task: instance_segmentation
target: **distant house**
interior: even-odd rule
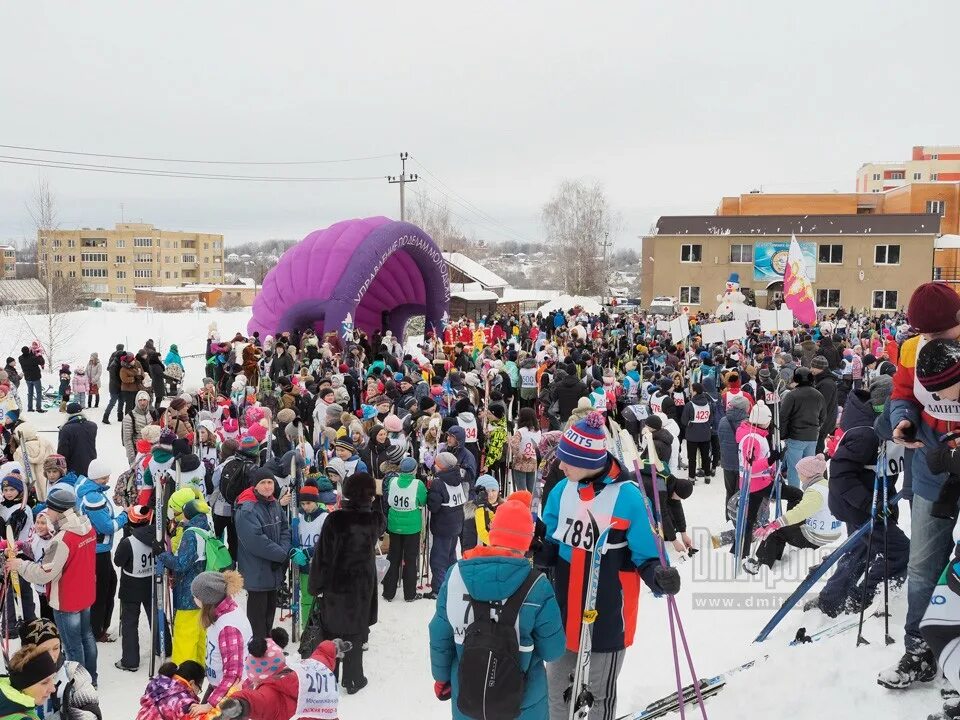
[[[477,282],[482,290],[494,293],[497,298],[502,297],[505,288],[509,287],[509,283],[497,274],[470,258],[460,253],[443,253],[443,258],[447,262],[452,292]]]
[[[30,279],[10,279],[0,280],[0,306],[25,308],[43,305],[46,301],[46,290],[43,284],[36,278]]]
[[[240,256],[236,253],[231,253],[226,256],[226,262],[235,263],[240,261]]]
[[[135,292],[137,306],[148,307],[161,312],[172,312],[190,310],[195,302],[199,301],[211,308],[221,306],[227,308],[251,307],[258,289],[255,285],[193,284],[180,286],[161,286],[137,288]]]

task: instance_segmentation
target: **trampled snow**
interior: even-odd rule
[[[770,658],[731,678],[726,689],[706,702],[707,717],[717,720],[770,717],[821,720],[840,718],[921,718],[941,708],[936,684],[897,693],[876,685],[876,672],[896,661],[902,652],[902,626],[907,602],[903,591],[892,598],[891,632],[897,644],[884,647],[882,618],[868,617],[863,634],[871,643],[856,648],[856,630],[811,645],[787,647],[800,625],[812,632],[827,621],[823,616],[794,609],[765,643],[753,646],[752,640],[774,612],[773,601],[791,592],[820,555],[812,551],[794,551],[776,572],[732,579],[732,557],[726,549],[712,551],[707,532],[722,529],[723,484],[719,476],[711,485],[698,484],[692,498],[684,503],[688,522],[700,553],[678,567],[684,580],[678,603],[698,677],[708,677],[767,654]],[[398,719],[437,720],[450,717],[450,705],[434,699],[426,628],[433,610],[431,601],[381,603],[379,623],[373,627],[363,666],[371,684],[355,696],[341,696],[340,717],[346,720]],[[225,340],[244,330],[250,311],[165,314],[141,311],[86,310],[68,315],[73,338],[57,352],[57,362],[83,363],[96,350],[104,364],[118,341],[135,352],[150,337],[164,356],[171,341],[177,344],[186,364],[186,388],[201,384],[204,342],[212,322]],[[676,689],[666,602],[643,590],[636,639],[628,651],[619,682],[618,716],[638,709]],[[120,655],[119,643],[99,644],[100,693],[105,719],[133,718],[147,680],[149,633],[141,622],[141,670],[133,674],[113,668]],[[45,343],[42,316],[0,315],[1,348],[14,358],[35,336]],[[99,429],[98,450],[119,472],[126,465],[117,423]],[[65,417],[54,411],[28,418],[55,444],[55,432]],[[683,684],[691,682],[685,660],[681,654]],[[687,718],[702,718],[698,707],[687,707]],[[102,408],[85,412],[90,419],[100,421]],[[901,504],[901,518],[909,517],[909,505]],[[118,631],[118,605],[111,629]]]

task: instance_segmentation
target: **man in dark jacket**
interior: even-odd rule
[[[740,470],[739,445],[736,439],[736,433],[741,423],[747,419],[750,407],[748,400],[742,396],[734,396],[730,401],[723,419],[719,421],[717,432],[719,437],[721,466],[723,471],[725,490],[726,495],[723,512],[726,521],[726,508],[730,498],[738,492],[740,480]]]
[[[75,402],[70,402],[66,408],[69,418],[60,429],[58,437],[57,453],[64,456],[68,470],[86,476],[91,461],[97,457],[96,441],[98,429],[96,423],[90,421],[82,415],[82,406]]]
[[[796,469],[796,463],[802,458],[816,454],[816,449],[820,428],[825,421],[826,414],[823,396],[813,386],[813,376],[808,368],[800,367],[794,372],[795,389],[786,394],[781,403],[780,418],[780,435],[785,442],[784,462],[787,468],[789,485],[800,487],[800,481]]]
[[[821,355],[816,355],[811,362],[811,372],[814,378],[814,388],[823,396],[825,416],[819,432],[816,448],[816,454],[824,450],[825,440],[836,428],[838,405],[838,389],[835,376],[829,368],[827,359]]]
[[[691,388],[691,401],[684,406],[680,423],[685,429],[688,463],[688,477],[692,483],[696,483],[697,465],[697,457],[699,453],[700,464],[706,484],[710,483],[714,464],[711,459],[711,438],[718,426],[718,414],[712,401],[700,383],[692,383]]]
[[[23,346],[19,360],[23,377],[27,385],[28,412],[34,411],[34,401],[36,405],[36,411],[41,413],[45,412],[42,407],[42,394],[41,371],[44,366],[44,359],[34,354],[29,347]]]
[[[284,509],[290,499],[289,493],[285,491],[278,502],[275,498],[275,478],[269,470],[258,468],[250,472],[251,486],[238,497],[234,517],[238,541],[238,570],[243,576],[248,596],[247,615],[255,638],[266,638],[273,627],[277,603],[277,588],[283,584],[287,560],[291,547],[291,532]]]
[[[119,403],[121,395],[121,390],[120,367],[121,358],[124,354],[124,344],[117,344],[115,350],[111,355],[107,364],[109,398],[109,402],[105,409],[102,422],[109,425],[109,416],[112,409],[117,405],[117,420],[122,422],[123,414],[123,404]]]
[[[551,385],[550,402],[556,402],[558,406],[557,417],[561,425],[567,421],[576,407],[580,398],[589,395],[588,387],[582,383],[577,376],[575,366],[569,363],[565,369],[566,374]]]
[[[827,336],[822,338],[819,344],[819,355],[826,359],[830,370],[839,370],[841,363],[840,353],[833,341],[831,337]],[[814,367],[811,361],[811,368]]]
[[[461,473],[462,482],[468,489],[472,487],[478,476],[477,462],[473,454],[465,446],[466,433],[463,427],[456,425],[449,428],[447,432],[445,450],[453,454],[457,460]]]
[[[456,543],[463,530],[464,524],[464,515],[463,506],[466,501],[467,494],[463,486],[460,469],[455,455],[449,451],[438,454],[435,460],[435,479],[430,483],[427,496],[427,506],[430,512],[430,531],[432,538],[429,561],[432,580],[431,585],[432,591],[424,597],[430,599],[435,599],[450,567],[456,562]]]

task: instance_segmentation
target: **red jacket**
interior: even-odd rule
[[[299,683],[297,673],[289,668],[285,668],[266,680],[253,690],[241,690],[230,697],[243,700],[250,706],[249,716],[258,720],[298,720],[293,717],[296,710],[299,690]],[[320,643],[310,658],[320,661],[333,672],[336,661],[336,645],[328,640]]]

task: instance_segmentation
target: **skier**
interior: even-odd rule
[[[115,664],[118,669],[133,672],[139,669],[140,658],[139,623],[141,606],[151,627],[155,626],[154,619],[151,615],[151,586],[154,569],[154,542],[153,509],[148,506],[134,506],[127,510],[129,533],[119,541],[114,557],[113,564],[121,570],[119,582],[120,617],[122,656]]]
[[[559,546],[556,568],[555,588],[566,630],[566,654],[548,666],[550,720],[565,720],[570,712],[563,694],[568,688],[579,648],[580,625],[587,588],[586,577],[597,529],[592,526],[587,510],[604,526],[616,518],[600,567],[596,598],[597,619],[594,624],[589,688],[594,698],[592,717],[605,720],[615,718],[616,680],[621,669],[625,650],[633,644],[640,579],[656,594],[676,594],[680,587],[680,576],[675,568],[661,566],[642,494],[616,459],[606,451],[602,414],[593,413],[566,430],[557,446],[557,455],[566,478],[554,487],[546,501],[543,516],[547,540]]]
[[[394,598],[402,574],[404,601],[411,602],[417,599],[416,587],[418,571],[417,566],[421,532],[423,528],[423,508],[427,501],[427,487],[416,477],[417,463],[412,457],[406,457],[399,463],[399,473],[386,477],[383,494],[388,505],[387,530],[389,534],[388,569],[383,579],[383,598],[389,602]]]

